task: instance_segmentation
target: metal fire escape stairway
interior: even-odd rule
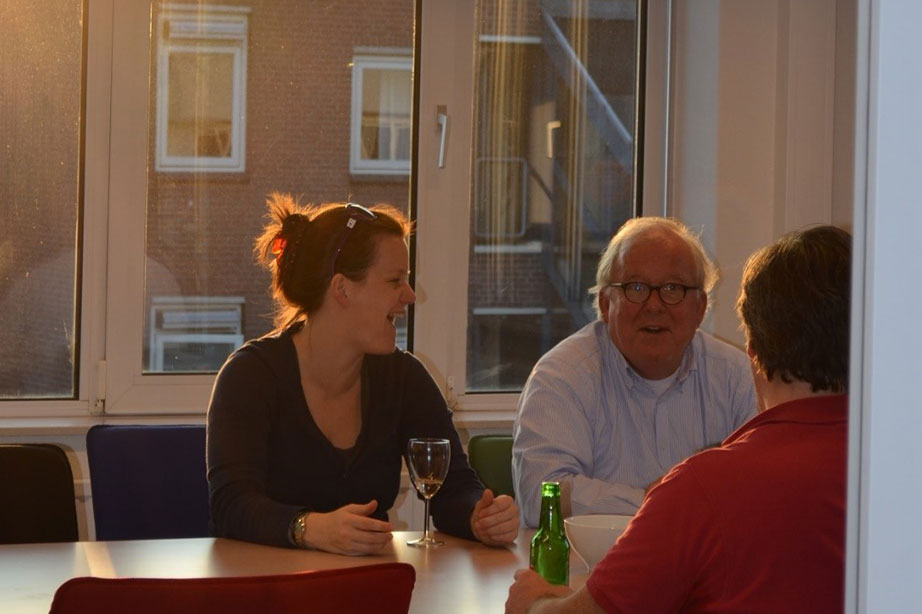
[[[599,254],[611,236],[626,218],[623,212],[619,213],[610,199],[587,196],[581,185],[573,185],[572,178],[556,155],[553,160],[553,190],[549,190],[553,204],[554,218],[542,257],[542,264],[555,291],[565,305],[576,328],[596,318],[592,306],[586,299],[586,289],[595,283],[595,271]],[[542,0],[544,23],[542,45],[552,65],[566,87],[571,104],[578,105],[578,113],[586,123],[585,130],[594,129],[620,171],[614,181],[629,181],[633,173],[633,135],[601,89],[555,19],[570,16],[571,3],[558,0]],[[631,2],[596,1],[588,2],[588,19],[636,19],[635,3]],[[581,169],[582,159],[570,160],[569,169]],[[579,181],[584,183],[585,179],[581,174]]]

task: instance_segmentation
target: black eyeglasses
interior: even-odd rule
[[[610,283],[605,287],[611,287],[620,288],[628,301],[637,304],[644,304],[649,298],[653,290],[656,290],[659,296],[661,302],[667,305],[675,305],[681,303],[689,290],[698,290],[701,288],[675,283],[668,283],[657,286],[655,286],[642,282],[634,281],[632,282],[622,282]]]
[[[335,273],[335,266],[339,255],[346,241],[351,234],[356,224],[359,219],[376,220],[378,216],[374,212],[363,206],[352,202],[345,204],[344,208],[348,214],[344,229],[341,232],[341,237],[333,254],[330,266],[329,276],[332,277]]]

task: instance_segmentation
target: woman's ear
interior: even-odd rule
[[[330,290],[333,297],[339,305],[346,306],[348,299],[348,293],[349,291],[347,278],[341,274],[336,273],[330,283]]]

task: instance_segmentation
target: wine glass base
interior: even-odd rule
[[[429,537],[422,537],[415,540],[411,540],[407,542],[408,546],[419,548],[436,548],[444,546],[445,542]]]

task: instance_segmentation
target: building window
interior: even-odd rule
[[[243,311],[245,301],[243,297],[199,297],[176,296],[172,297],[154,297],[151,306],[151,321],[149,347],[149,372],[200,372],[217,371],[230,353],[243,344]]]
[[[350,155],[350,172],[354,174],[375,174],[408,175],[410,169],[412,78],[410,56],[355,56],[353,60],[351,140]]]
[[[157,88],[156,170],[170,172],[210,171],[215,172],[241,172],[245,170],[245,124],[248,9],[215,6],[190,8],[186,5],[165,5],[158,19]]]

